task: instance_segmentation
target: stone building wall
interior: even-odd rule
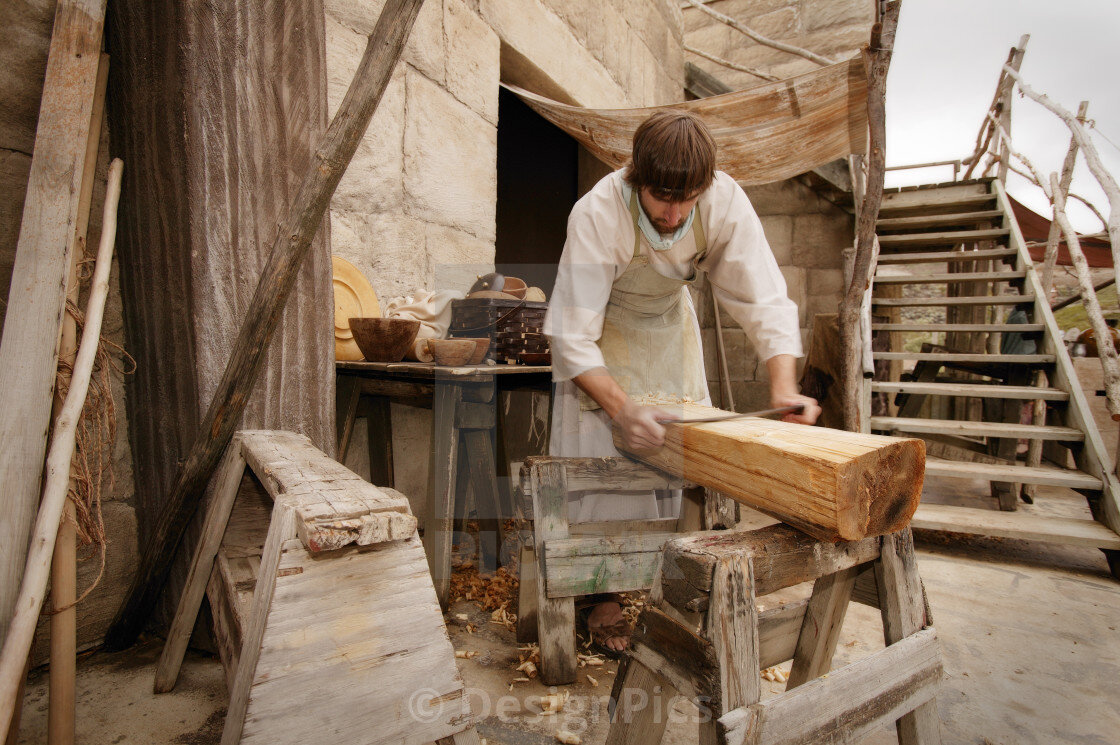
[[[4,41],[0,45],[0,102],[0,222],[0,324],[8,308],[7,300],[29,173],[55,7],[55,0],[16,0],[0,4],[0,27]],[[79,649],[97,644],[118,607],[137,561],[137,532],[132,471],[121,371],[128,366],[119,354],[113,354],[115,369],[110,373],[117,427],[110,470],[102,485],[102,511],[107,539],[106,568],[95,590],[77,608]],[[107,120],[102,125],[100,150],[95,176],[87,237],[88,253],[93,255],[100,239],[103,203],[108,167],[109,138]],[[119,347],[123,342],[123,320],[116,261],[115,259],[101,335]],[[97,550],[79,549],[77,586],[79,594],[94,583],[101,569]],[[33,665],[47,661],[47,617],[42,617],[31,656]]]
[[[815,314],[836,313],[843,286],[843,252],[851,247],[855,222],[850,212],[825,199],[798,178],[745,189],[763,223],[765,233],[785,276],[790,296],[799,306],[799,320],[806,349]],[[851,58],[868,39],[875,16],[875,0],[709,0],[706,5],[772,39],[797,46],[836,60]],[[817,63],[756,43],[738,31],[683,3],[684,41],[689,46],[783,79],[818,68]],[[742,330],[724,312],[722,322],[734,405],[741,412],[769,407],[768,378],[764,364],[759,363]],[[721,398],[710,295],[703,288],[696,298],[701,315],[710,391],[717,404]],[[684,58],[736,90],[764,83],[763,79],[722,66],[687,51]]]

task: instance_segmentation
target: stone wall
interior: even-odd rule
[[[784,274],[790,296],[799,306],[799,321],[807,351],[814,315],[836,312],[843,288],[843,250],[850,248],[855,228],[850,212],[821,197],[797,178],[746,189],[762,221],[767,237]],[[875,13],[875,0],[710,0],[705,4],[768,37],[838,60],[849,58],[868,40]],[[735,63],[781,78],[786,78],[818,68],[814,62],[759,44],[694,7],[683,8],[685,44]],[[754,410],[769,407],[768,375],[764,364],[758,361],[742,330],[723,312],[722,321],[733,398],[738,411]],[[711,299],[705,288],[696,297],[701,316],[710,389],[714,402],[721,402]],[[759,78],[712,62],[687,51],[684,58],[736,90],[765,82]]]
[[[370,127],[331,204],[331,250],[357,266],[371,282],[381,301],[423,289],[468,288],[475,276],[493,266],[496,234],[498,95],[500,82],[512,83],[556,99],[587,106],[619,107],[663,104],[683,99],[682,17],[676,0],[426,0],[396,71]],[[340,103],[383,2],[359,0],[326,0],[329,108],[332,114]],[[423,514],[428,475],[427,460],[406,455],[429,450],[430,411],[393,405],[396,487],[412,497],[414,513]],[[364,427],[357,427],[349,465],[364,469]],[[595,173],[595,164],[584,162],[580,169]]]
[[[31,160],[54,13],[55,0],[14,0],[0,4],[0,28],[4,28],[4,43],[0,44],[0,66],[6,73],[0,76],[0,145],[0,302],[0,323],[4,318]],[[137,561],[137,532],[132,471],[121,371],[129,367],[119,354],[114,354],[111,380],[117,427],[113,444],[111,473],[107,473],[102,485],[102,510],[107,540],[105,571],[94,591],[77,608],[79,649],[97,644],[118,607]],[[108,124],[103,121],[87,238],[90,254],[95,252],[100,238],[105,185],[107,177],[109,145]],[[116,260],[101,334],[118,348],[123,342],[123,321]],[[100,557],[96,549],[79,549],[78,593],[92,585],[100,573]],[[47,619],[43,616],[32,653],[33,665],[47,661]]]

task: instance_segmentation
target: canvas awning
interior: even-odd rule
[[[717,96],[658,107],[627,109],[589,109],[557,102],[511,85],[505,85],[542,116],[583,144],[593,155],[616,169],[629,160],[633,132],[641,121],[658,109],[683,109],[698,114],[711,128],[718,145],[718,168],[744,184],[769,183],[789,178],[853,153],[867,152],[866,78],[862,59],[856,58],[797,76]]]
[[[1051,224],[1051,220],[1027,207],[1009,196],[1009,201],[1025,241],[1029,244],[1028,248],[1032,261],[1039,263],[1044,261],[1046,244]],[[1106,239],[1081,237],[1079,243],[1090,267],[1097,268],[1109,267],[1113,265],[1110,242]],[[1068,266],[1072,264],[1066,243],[1063,238],[1059,243],[1056,264]]]

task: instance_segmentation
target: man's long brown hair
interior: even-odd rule
[[[698,116],[684,110],[663,110],[654,113],[638,126],[633,139],[632,159],[624,174],[625,181],[636,189],[647,187],[659,198],[683,201],[706,189],[714,178],[716,151],[715,141],[708,128]]]

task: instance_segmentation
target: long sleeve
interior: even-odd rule
[[[765,237],[761,223],[743,190],[726,174],[717,173],[716,182],[710,190],[712,198],[707,206],[710,211],[705,223],[709,228],[708,251],[699,266],[707,272],[716,297],[722,306],[748,334],[762,361],[779,354],[803,355],[797,305],[788,298],[786,283]]]
[[[543,331],[551,341],[553,378],[557,382],[569,380],[593,368],[606,366],[597,342],[602,334],[604,314],[613,283],[625,269],[630,257],[627,247],[633,245],[633,227],[624,219],[625,213],[608,181],[609,175],[578,202],[569,217],[567,235]]]

